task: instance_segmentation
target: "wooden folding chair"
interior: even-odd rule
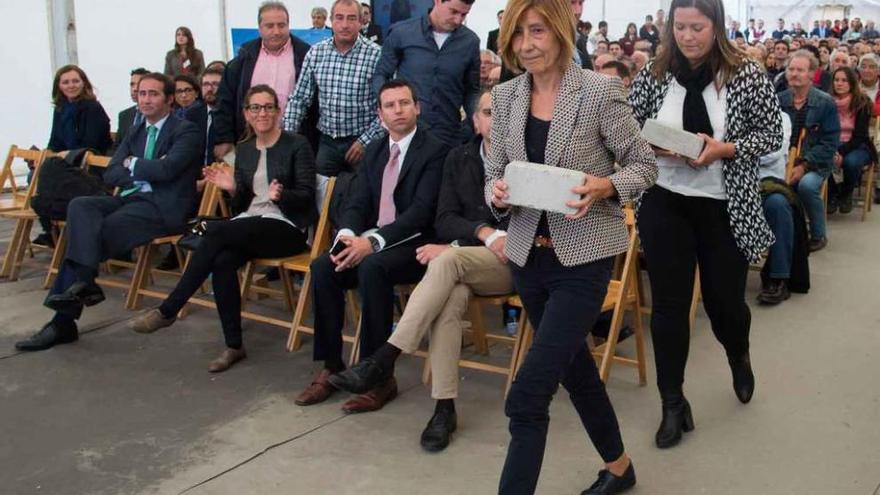
[[[182,237],[181,233],[157,238],[139,249],[140,251],[132,280],[132,285],[126,303],[127,309],[137,309],[143,297],[165,299],[169,293],[156,288],[150,288],[150,275],[156,273],[180,277],[193,254],[189,253],[184,257],[175,243]],[[222,199],[222,192],[214,183],[206,182],[196,216],[208,216],[215,215],[219,210],[221,215],[228,216],[228,209]],[[178,258],[179,271],[160,270],[152,267],[152,261],[158,247],[163,245],[170,245]],[[210,167],[220,168],[229,166],[221,163],[215,163]],[[191,298],[189,302],[200,303]],[[213,306],[213,302],[205,305]]]
[[[609,283],[608,291],[602,306],[602,312],[613,311],[608,336],[604,343],[593,348],[592,353],[597,362],[600,377],[603,382],[607,382],[612,365],[617,363],[637,368],[640,385],[646,385],[646,367],[644,334],[641,316],[641,302],[636,278],[639,272],[637,266],[639,242],[635,226],[634,211],[630,209],[625,210],[629,244],[627,250],[617,258],[620,260],[619,278],[612,279]],[[619,356],[615,352],[619,337],[624,315],[627,310],[633,315],[634,337],[636,345],[636,359]]]
[[[331,223],[329,217],[329,206],[335,184],[335,178],[329,178],[321,209],[320,216],[315,232],[314,238],[310,252],[301,254],[285,261],[282,265],[282,270],[287,270],[303,274],[304,278],[297,300],[292,321],[289,324],[289,336],[286,349],[291,352],[300,349],[303,335],[314,335],[314,328],[305,324],[306,313],[311,295],[311,280],[310,265],[312,261],[323,254],[330,246]],[[357,334],[353,337],[343,334],[343,340],[353,344],[357,341]],[[349,305],[356,307],[355,299],[350,293],[348,297]],[[359,322],[355,327],[360,328]],[[351,356],[355,354],[354,348]]]
[[[50,153],[46,150],[32,150],[20,148],[16,145],[12,145],[8,153],[2,169],[0,172],[0,192],[5,192],[8,184],[9,196],[5,198],[0,199],[0,212],[19,210],[23,208],[28,201],[30,196],[34,192],[29,185],[24,187],[17,184],[13,168],[16,159],[33,161],[35,166],[33,177],[36,177],[36,166],[40,164]]]
[[[55,245],[45,279],[43,287],[47,289],[51,286],[59,270],[65,254],[67,238],[66,225],[66,221],[60,220],[53,220],[51,232]],[[90,167],[105,168],[109,166],[110,161],[112,157],[99,155],[88,151],[84,156],[82,166],[87,172]]]
[[[2,180],[11,182],[12,188],[16,187],[11,169],[11,165],[14,157],[26,157],[34,160],[35,165],[30,183],[22,196],[14,188],[12,191],[12,197],[5,200],[4,206],[0,208],[0,218],[15,220],[16,224],[14,231],[0,270],[0,277],[6,277],[11,281],[17,280],[25,254],[31,245],[29,236],[33,225],[38,216],[30,207],[32,197],[36,191],[40,167],[45,159],[50,153],[46,151],[34,152],[27,150],[18,150],[14,145],[10,151],[4,171],[8,168],[9,173],[8,178]]]
[[[875,190],[874,183],[877,165],[872,162],[865,167],[862,174],[862,180],[860,186],[862,189],[860,196],[861,196],[862,210],[861,221],[864,222],[866,220],[868,212],[872,210],[874,199]]]

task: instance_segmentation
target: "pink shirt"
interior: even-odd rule
[[[279,98],[280,110],[278,114],[280,123],[284,116],[288,98],[295,85],[295,70],[292,44],[289,39],[284,47],[276,53],[270,53],[262,44],[254,69],[251,81],[251,87],[260,84],[266,84],[274,89]]]

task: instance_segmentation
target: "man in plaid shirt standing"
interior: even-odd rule
[[[336,176],[343,171],[350,171],[360,160],[368,143],[384,133],[376,112],[376,99],[370,84],[381,53],[381,48],[360,35],[360,4],[355,0],[337,0],[333,5],[331,13],[333,36],[314,45],[307,54],[295,89],[290,95],[284,119],[284,128],[295,133],[317,93],[320,115],[317,127],[321,134],[316,159],[316,169],[318,176],[318,203],[320,206],[328,177]]]

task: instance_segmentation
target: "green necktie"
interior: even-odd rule
[[[147,139],[145,147],[143,159],[152,159],[156,142],[157,128],[153,125],[147,125]],[[121,193],[122,198],[139,191],[141,188],[140,181],[134,181],[135,185]]]

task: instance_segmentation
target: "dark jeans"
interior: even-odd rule
[[[647,261],[652,301],[651,332],[654,349],[658,385],[661,395],[672,395],[681,392],[688,353],[690,332],[689,316],[696,266],[698,262],[703,300],[715,336],[725,349],[728,357],[739,358],[749,350],[750,311],[745,301],[745,288],[748,271],[748,262],[738,249],[730,228],[726,201],[680,195],[655,185],[644,193],[639,209],[638,226]]]
[[[844,156],[841,166],[843,172],[844,180],[842,184],[837,184],[832,175],[829,179],[829,201],[839,198],[844,198],[852,195],[856,187],[858,187],[861,179],[863,168],[871,162],[871,156],[867,146],[861,145],[851,151]]]
[[[764,214],[776,240],[769,250],[769,254],[766,262],[769,266],[769,274],[772,279],[789,279],[793,260],[793,255],[795,231],[792,207],[784,194],[774,193],[766,196],[763,200],[763,206]]]
[[[174,317],[200,287],[207,277],[211,274],[215,300],[227,347],[237,349],[242,348],[241,309],[240,285],[237,270],[249,260],[256,258],[277,258],[295,255],[307,249],[305,233],[281,220],[256,217],[251,217],[219,222],[210,226],[198,249],[194,252],[186,269],[176,287],[161,305],[159,309],[165,317]]]
[[[585,340],[588,332],[598,317],[610,280],[613,257],[574,267],[562,267],[552,249],[533,248],[526,266],[521,268],[511,264],[515,287],[521,298],[535,332],[534,340],[512,385],[505,404],[505,413],[510,419],[509,428],[511,438],[500,482],[499,494],[531,494],[535,491],[542,464],[549,422],[549,405],[561,382],[564,386],[593,444],[606,463],[617,459],[625,452],[615,414]]]
[[[393,287],[398,284],[413,284],[420,281],[427,268],[416,260],[415,250],[418,245],[409,243],[367,256],[357,267],[337,272],[327,253],[312,262],[311,266],[314,314],[315,318],[315,339],[313,355],[315,361],[322,361],[331,368],[339,367],[342,362],[342,332],[345,314],[345,294],[348,289],[358,288],[361,305],[360,355],[362,359],[370,356],[387,340],[391,333],[395,300]]]
[[[319,142],[319,146],[315,160],[317,173],[326,177],[334,177],[344,170],[351,170],[352,166],[345,161],[345,155],[353,143],[357,140],[358,136],[350,136],[334,138],[328,135],[321,134]]]

